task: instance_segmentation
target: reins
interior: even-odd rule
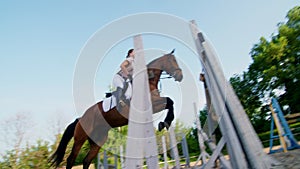
[[[161,77],[160,77],[158,82],[159,86],[158,92],[159,90],[159,92],[162,91],[162,84],[160,80],[173,78],[173,77],[179,69],[180,72],[181,70],[180,68],[176,68],[173,70],[171,70],[172,74],[171,75],[165,71],[164,71],[161,73]],[[170,62],[170,57],[168,57],[168,62]],[[173,54],[174,53],[174,49],[173,51],[169,54]]]
[[[173,77],[167,73],[164,71],[163,71],[160,78],[158,79],[168,79]],[[163,77],[164,76],[166,77]]]

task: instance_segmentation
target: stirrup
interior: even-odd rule
[[[126,106],[126,103],[122,100],[120,100],[118,104],[121,104],[119,105],[123,107]]]

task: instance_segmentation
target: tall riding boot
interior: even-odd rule
[[[123,89],[119,87],[117,87],[117,90],[113,92],[114,97],[115,95],[116,101],[116,106],[118,111],[121,111],[122,105],[123,107],[125,103],[124,102],[122,99],[123,95],[122,97],[123,91]]]

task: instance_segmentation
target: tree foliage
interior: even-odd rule
[[[49,157],[51,156],[56,149],[61,139],[62,134],[58,134],[56,137],[56,141],[52,144],[46,141],[39,140],[33,145],[27,145],[23,148],[15,149],[8,151],[3,155],[1,157],[0,164],[0,168],[7,169],[27,169],[31,168],[35,169],[42,168],[50,168],[50,164],[48,162]],[[115,154],[120,155],[120,146],[126,146],[128,126],[123,126],[123,127],[110,130],[107,142],[103,146],[100,151],[101,155],[105,149],[107,154],[111,155]],[[181,123],[177,120],[175,130],[177,141],[180,141],[182,136],[181,133],[189,135],[190,133],[189,128],[187,128]],[[82,147],[75,161],[75,165],[81,165],[83,160],[87,154],[89,150],[89,145],[87,140]],[[74,141],[72,138],[67,147],[63,162],[59,166],[66,166],[66,160],[71,151]],[[160,132],[156,131],[156,135],[158,139],[157,142],[159,146],[159,149],[162,149],[161,142],[161,135],[168,135],[166,130]],[[167,136],[166,141],[169,146],[169,139]],[[96,162],[96,160],[93,161]]]
[[[0,168],[3,169],[33,169],[46,168],[50,168],[50,167],[48,163],[48,157],[50,153],[49,144],[49,142],[38,140],[36,144],[36,145],[31,146],[27,146],[23,149],[18,151],[14,150],[9,151],[3,156],[2,157],[2,162],[0,162]],[[15,153],[20,153],[18,154]]]
[[[269,104],[269,99],[272,97],[277,97],[281,105],[288,106],[292,114],[294,113],[300,112],[300,107],[299,103],[300,95],[300,70],[300,6],[296,6],[289,11],[286,17],[286,21],[278,24],[278,32],[274,33],[269,41],[266,37],[261,37],[258,43],[254,45],[250,53],[252,61],[247,71],[243,72],[242,75],[237,75],[231,78],[230,81],[246,111],[257,130],[264,128],[267,120],[268,112],[267,104]]]

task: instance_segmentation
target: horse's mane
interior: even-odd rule
[[[166,54],[162,56],[153,60],[149,63],[147,65],[148,70],[149,68],[152,69],[159,69],[159,65],[157,65],[161,63],[160,60],[167,56],[172,55],[170,54]]]

